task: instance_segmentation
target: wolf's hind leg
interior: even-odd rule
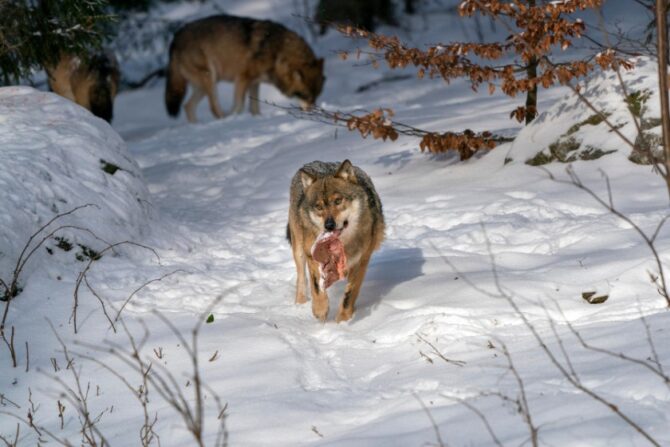
[[[249,110],[252,115],[260,115],[259,96],[259,89],[260,83],[256,82],[251,85],[249,89]]]
[[[217,85],[216,73],[213,68],[210,68],[210,75],[208,79],[207,85],[205,87],[211,111],[214,116],[218,119],[224,118],[225,114],[221,108],[218,96]]]
[[[219,101],[217,92],[216,85],[214,85],[207,95],[209,101],[211,113],[218,119],[224,118],[225,114],[221,108]]]
[[[250,80],[243,75],[241,75],[236,78],[235,82],[234,97],[234,103],[232,113],[239,114],[243,112],[244,108],[245,97],[249,88],[250,84]]]
[[[357,265],[351,269],[348,275],[348,282],[346,287],[344,296],[340,304],[337,316],[336,317],[336,322],[349,321],[353,315],[355,308],[355,303],[365,276],[370,256],[368,255],[361,258],[361,259]]]
[[[320,282],[319,264],[312,259],[308,259],[308,263],[310,275],[310,281],[312,293],[312,310],[315,317],[320,321],[325,322],[329,309],[329,303],[328,296],[325,290],[322,290]]]
[[[187,116],[188,122],[195,123],[197,120],[196,113],[197,105],[205,95],[204,91],[193,84],[192,93],[189,99],[186,103],[184,107]]]

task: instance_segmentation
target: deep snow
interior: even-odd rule
[[[216,298],[213,323],[204,325],[200,341],[202,375],[225,403],[230,445],[420,446],[438,443],[431,416],[446,446],[495,445],[479,417],[457,399],[480,410],[503,445],[529,444],[529,432],[515,405],[499,396],[519,397],[520,387],[501,351],[504,342],[520,375],[541,446],[641,446],[650,444],[606,407],[575,389],[554,367],[498,287],[516,303],[563,365],[572,365],[582,383],[611,402],[663,445],[670,445],[670,387],[647,368],[580,347],[566,321],[595,346],[644,360],[654,356],[647,338],[652,339],[660,363],[669,370],[668,309],[647,276],[655,267],[648,248],[630,227],[575,187],[552,181],[546,171],[522,163],[588,115],[564,89],[541,92],[543,116],[520,133],[516,141],[462,163],[453,155],[431,156],[418,152],[416,139],[402,138],[394,144],[375,141],[319,123],[298,120],[264,103],[261,117],[242,115],[213,121],[204,102],[198,111],[204,122],[193,125],[167,118],[162,103],[162,84],[118,96],[113,128],[54,95],[21,89],[0,89],[0,180],[5,184],[3,228],[0,248],[3,279],[27,234],[55,213],[49,206],[64,194],[70,206],[96,202],[100,210],[87,209],[76,221],[110,242],[130,240],[156,248],[161,261],[142,248],[127,247],[94,263],[89,276],[96,290],[116,308],[142,283],[172,273],[138,292],[123,314],[135,334],[141,334],[140,319],[151,331],[143,353],[174,371],[185,393],[191,393],[187,357],[172,334],[151,312],[158,309],[186,334]],[[383,203],[387,225],[387,240],[371,262],[353,321],[337,325],[332,320],[344,284],[332,286],[330,322],[318,324],[307,305],[293,305],[295,270],[285,234],[290,178],[302,164],[317,159],[332,161],[348,158],[371,175]],[[69,404],[62,432],[55,407],[60,386],[50,378],[52,356],[63,367],[62,354],[45,321],[46,316],[75,353],[94,352],[76,342],[127,344],[123,333],[113,333],[91,293],[82,295],[80,334],[74,335],[69,321],[76,275],[85,266],[69,253],[39,251],[23,279],[25,289],[10,306],[9,324],[16,326],[19,367],[11,368],[6,348],[0,349],[0,410],[25,417],[30,389],[38,423],[77,443],[78,418]],[[508,132],[517,126],[506,118],[519,101],[469,92],[466,84],[412,79],[384,84],[357,95],[354,88],[387,74],[341,60],[328,51],[346,44],[331,34],[314,45],[327,59],[328,80],[321,101],[328,108],[394,106],[399,120],[434,129],[474,128]],[[601,127],[581,129],[580,137],[619,151],[598,160],[573,164],[580,178],[604,198],[608,194],[600,169],[610,177],[615,205],[650,234],[668,211],[665,182],[649,168],[627,162],[627,149]],[[118,379],[94,363],[82,359],[75,362],[91,386],[90,404],[97,411],[107,409],[98,426],[113,445],[138,445],[142,410]],[[154,393],[151,402],[162,445],[192,445],[181,419]],[[262,17],[290,14],[268,3],[234,3],[233,12]],[[632,85],[653,86],[654,66],[646,63],[629,76]],[[98,158],[106,157],[128,170],[111,175],[101,171]],[[208,398],[207,442],[214,443],[216,411]],[[580,295],[587,290],[610,295],[605,304],[589,305]],[[0,435],[12,436],[17,420],[0,413]],[[670,240],[663,230],[655,243],[666,264]],[[601,103],[625,113],[622,99],[611,91]],[[99,249],[105,246],[74,230],[66,236]],[[287,104],[275,89],[262,87],[261,98]],[[20,445],[34,445],[35,434],[22,425]],[[219,87],[224,108],[231,104],[230,84]],[[567,179],[563,164],[546,166],[557,177]],[[30,342],[30,372],[25,373],[24,341]],[[596,85],[614,89],[612,76],[604,76]],[[123,375],[139,386],[139,377],[124,368]],[[99,360],[118,366],[109,355],[97,353]],[[71,373],[63,368],[55,375],[69,381]],[[415,39],[427,38],[431,32],[415,30]]]

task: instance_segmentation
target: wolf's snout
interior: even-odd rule
[[[314,106],[314,102],[312,102],[300,99],[299,102],[301,110],[306,112],[307,111],[311,110]]]
[[[328,231],[332,231],[336,229],[336,223],[333,217],[328,217],[325,222],[324,225],[325,229]]]

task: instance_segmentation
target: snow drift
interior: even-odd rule
[[[621,70],[623,86],[614,71],[599,71],[582,84],[582,94],[602,115],[598,114],[574,93],[569,92],[530,124],[522,129],[513,143],[509,156],[514,161],[538,165],[557,160],[568,162],[584,159],[593,159],[602,156],[616,153],[618,157],[631,158],[632,148],[605,122],[604,117],[626,138],[634,143],[638,137],[637,127],[633,120],[633,115],[640,122],[644,135],[652,140],[654,135],[660,135],[660,104],[657,82],[657,63],[649,58],[634,59],[635,67],[632,71]]]
[[[65,224],[92,230],[98,238],[111,243],[140,237],[145,232],[150,215],[147,189],[137,164],[127,153],[125,143],[109,125],[83,108],[55,94],[43,92],[27,87],[8,87],[0,89],[0,186],[3,192],[0,198],[0,226],[4,230],[0,234],[0,271],[4,274],[12,270],[17,257],[30,236],[57,215],[84,205],[90,205],[51,225],[50,230]],[[104,243],[88,233],[74,229],[67,229],[57,234],[68,244],[102,248]]]

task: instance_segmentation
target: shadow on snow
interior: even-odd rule
[[[380,251],[373,256],[357,303],[357,308],[354,320],[366,318],[396,286],[423,275],[422,269],[425,262],[422,250],[416,247],[406,248],[383,247]]]

